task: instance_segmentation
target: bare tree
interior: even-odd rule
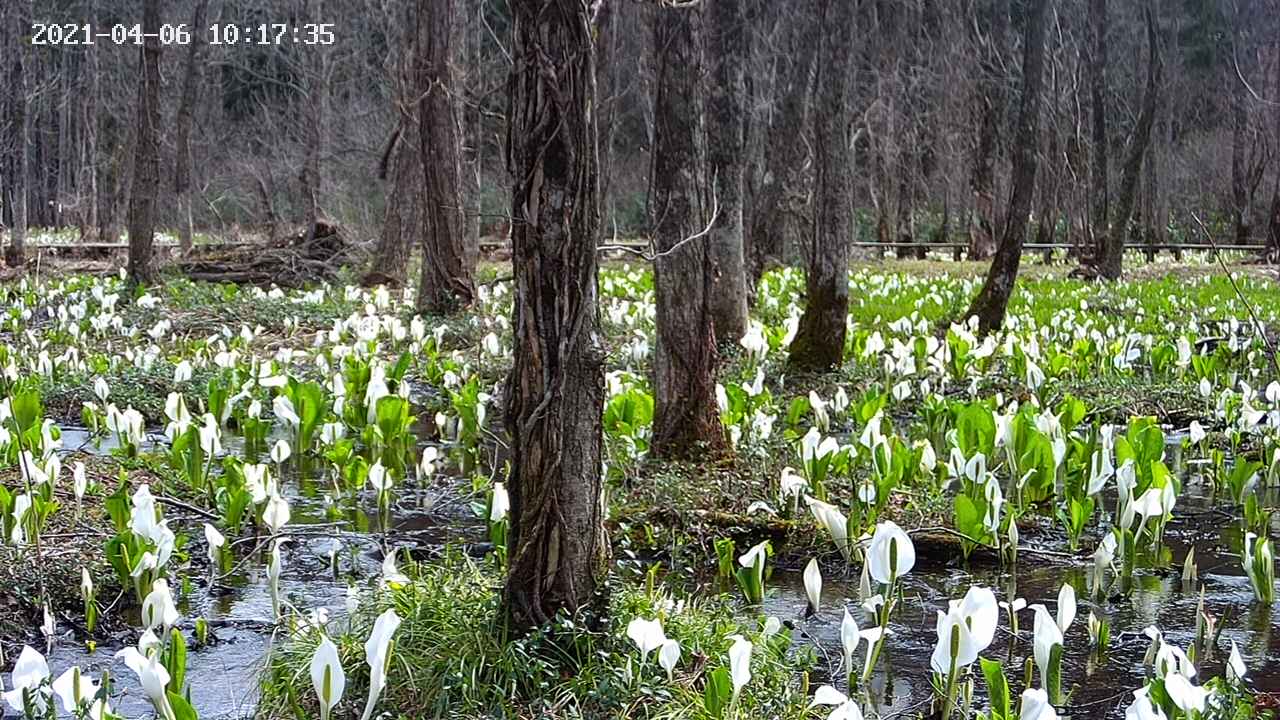
[[[362,281],[367,285],[384,284],[395,288],[407,284],[412,238],[423,228],[421,216],[423,173],[420,161],[421,147],[418,139],[417,102],[414,73],[416,35],[415,12],[408,6],[403,14],[394,14],[389,23],[401,27],[400,49],[392,51],[392,59],[388,64],[393,83],[393,104],[396,123],[378,164],[380,181],[389,181],[379,238],[371,260],[370,269]]]
[[[187,49],[181,97],[175,117],[177,146],[174,187],[178,205],[180,249],[185,253],[191,250],[193,243],[194,224],[191,203],[191,147],[190,138],[193,121],[193,114],[200,75],[199,58],[204,32],[195,32]],[[203,30],[209,0],[197,0],[191,27]]]
[[[1280,162],[1277,162],[1276,177],[1274,182],[1271,202],[1268,238],[1268,256],[1271,262],[1280,262]],[[1275,125],[1273,143],[1280,150],[1280,15],[1276,19],[1278,30],[1276,34],[1277,39],[1274,44],[1274,84],[1272,109]]]
[[[684,456],[705,448],[719,452],[727,447],[714,393],[718,355],[715,339],[711,297],[714,285],[714,264],[704,236],[715,219],[706,194],[706,160],[701,77],[703,62],[701,51],[702,17],[698,6],[675,6],[658,9],[654,22],[654,45],[656,60],[653,162],[650,195],[650,210],[657,253],[654,263],[657,313],[657,339],[654,360],[655,412],[652,451],[657,457]]]
[[[716,336],[720,343],[732,342],[743,336],[747,328],[747,296],[744,237],[745,106],[744,69],[748,55],[744,6],[747,0],[710,0],[708,16],[709,54],[714,69],[707,100],[707,135],[710,193],[716,198],[720,209],[708,239],[715,270],[710,301]]]
[[[843,0],[823,0],[820,17],[821,28],[816,103],[816,151],[815,212],[806,278],[806,305],[790,348],[789,363],[798,368],[824,371],[839,367],[843,361],[848,303],[848,249],[852,231],[851,196],[853,160],[847,135],[853,117],[847,95],[851,69],[854,3]]]
[[[514,32],[508,113],[509,167],[513,180],[511,213],[515,294],[512,325],[515,333],[513,367],[506,383],[506,424],[511,437],[509,558],[503,599],[510,626],[521,633],[546,624],[560,611],[574,612],[595,604],[603,608],[602,590],[608,550],[602,523],[602,418],[604,394],[603,350],[600,346],[596,249],[599,219],[593,30],[587,4],[578,0],[513,0]]]
[[[1093,246],[1100,256],[1105,252],[1104,243],[1109,242],[1108,226],[1110,217],[1109,186],[1109,152],[1106,103],[1107,93],[1108,47],[1107,39],[1108,23],[1108,0],[1090,0],[1089,13],[1091,40],[1089,67],[1091,110],[1091,126],[1090,217],[1089,234]]]
[[[302,119],[305,140],[303,165],[300,177],[304,206],[306,237],[308,243],[316,237],[321,219],[321,199],[323,187],[322,162],[325,155],[327,134],[326,127],[329,93],[329,68],[326,52],[321,48],[312,48],[308,56],[310,61],[307,69],[306,110]],[[324,0],[306,0],[307,16],[315,24],[323,21]]]
[[[803,183],[806,146],[804,133],[812,87],[811,77],[818,44],[811,40],[817,28],[814,0],[808,0],[782,20],[789,29],[788,51],[782,59],[787,63],[781,73],[780,105],[770,126],[765,144],[763,180],[750,212],[749,249],[750,278],[753,287],[769,263],[783,260],[793,228],[803,225],[801,219],[808,196]]]
[[[1139,116],[1129,143],[1119,189],[1114,226],[1106,233],[1099,259],[1098,270],[1101,276],[1108,279],[1118,279],[1121,273],[1126,234],[1135,203],[1135,197],[1144,157],[1148,147],[1158,99],[1161,73],[1161,62],[1152,4],[1155,0],[1147,0],[1145,15],[1147,23],[1148,57],[1147,83]]]
[[[159,37],[160,29],[160,0],[144,0],[143,6],[142,27],[145,37],[140,53],[138,83],[137,120],[133,174],[128,213],[129,255],[128,273],[131,282],[140,285],[151,285],[157,280],[153,246],[160,179],[160,125],[161,119],[159,103],[161,46]]]
[[[454,113],[451,47],[454,0],[418,0],[415,73],[421,169],[424,177],[422,217],[423,256],[417,302],[421,312],[447,313],[470,304],[475,294],[473,271],[465,245],[462,204],[460,194],[460,153]]]
[[[981,259],[990,256],[994,248],[997,222],[995,179],[995,169],[1006,102],[1004,59],[1008,19],[1008,0],[984,0],[982,5],[990,16],[985,23],[975,19],[972,25],[980,59],[978,90],[975,95],[978,132],[971,171],[971,187],[975,209],[971,225],[968,253],[970,259]]]
[[[984,333],[999,329],[1003,323],[1008,303],[1017,278],[1030,208],[1033,200],[1037,166],[1037,151],[1045,49],[1045,29],[1048,0],[1029,0],[1026,9],[1023,52],[1023,73],[1017,130],[1014,140],[1014,159],[1011,182],[1012,190],[1009,208],[1000,244],[990,266],[984,285],[973,301],[966,316],[977,316],[980,330]]]
[[[13,175],[7,191],[13,219],[10,231],[10,242],[5,252],[5,263],[11,267],[21,267],[25,262],[25,244],[28,221],[28,202],[30,175],[29,163],[30,147],[28,132],[28,111],[27,82],[24,60],[27,53],[25,42],[18,41],[13,52],[10,97],[11,106],[9,127],[11,134],[10,142],[15,154]],[[15,21],[6,28],[17,38],[25,37],[29,33],[30,9],[30,0],[19,0],[12,5]]]

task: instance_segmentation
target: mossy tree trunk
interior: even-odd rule
[[[128,209],[129,250],[128,255],[128,275],[131,284],[150,285],[157,281],[153,245],[160,178],[159,129],[161,120],[159,104],[161,47],[159,38],[160,26],[160,0],[146,0],[143,4],[142,26],[145,37],[140,53],[140,71],[138,77],[138,101],[133,178]]]
[[[654,261],[657,315],[657,338],[654,359],[655,412],[652,451],[656,457],[689,456],[705,450],[722,451],[726,445],[714,393],[718,356],[713,320],[714,265],[705,232],[710,219],[705,166],[706,159],[703,115],[701,36],[703,19],[697,5],[659,8],[654,21],[654,44],[656,59],[654,153],[650,183],[650,207],[653,235],[658,254]]]
[[[789,364],[801,369],[827,372],[842,364],[847,325],[849,242],[853,230],[851,206],[852,178],[852,154],[847,135],[852,122],[852,107],[847,96],[851,71],[854,3],[843,0],[824,0],[821,9],[821,29],[815,119],[816,156],[815,209],[806,279],[806,304],[796,335],[790,347]]]
[[[600,344],[596,247],[600,221],[593,30],[587,5],[577,0],[515,0],[512,5],[514,19],[513,62],[509,84],[509,169],[513,177],[511,229],[515,291],[512,325],[515,333],[514,362],[506,383],[506,422],[512,450],[509,490],[511,503],[508,566],[503,600],[511,628],[519,634],[544,625],[560,611],[571,612],[603,603],[602,590],[608,550],[602,522],[602,418],[604,395],[603,350]]]
[[[965,315],[978,317],[980,331],[986,334],[1002,326],[1018,273],[1029,213],[1034,195],[1037,166],[1037,152],[1045,52],[1045,29],[1048,0],[1030,0],[1026,8],[1027,15],[1024,32],[1021,98],[1015,138],[1011,199],[1000,244],[993,259],[983,286]]]

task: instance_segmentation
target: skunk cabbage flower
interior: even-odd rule
[[[1037,688],[1028,688],[1022,692],[1020,709],[1019,720],[1057,720],[1059,716],[1049,701],[1045,690]]]
[[[345,674],[341,665],[336,646],[327,636],[323,636],[312,658],[310,666],[310,674],[313,686],[320,702],[321,720],[328,720],[333,708],[342,698],[345,688]]]
[[[629,622],[626,631],[627,636],[637,647],[641,651],[642,661],[647,660],[648,653],[661,647],[667,640],[659,620],[646,620],[637,616]]]
[[[818,612],[820,604],[822,584],[821,572],[817,561],[814,557],[807,564],[803,573],[803,580],[808,602],[808,613],[812,615]]]
[[[44,685],[50,678],[49,668],[43,654],[28,646],[24,646],[10,676],[11,690],[3,693],[3,698],[10,707],[21,716],[26,716],[29,708],[32,717],[42,717],[47,706],[48,690]]]
[[[915,562],[914,546],[908,535],[897,525],[890,520],[878,524],[867,552],[867,564],[872,578],[878,582],[887,584],[911,571]]]
[[[166,579],[161,578],[154,581],[152,589],[144,599],[142,607],[142,615],[143,625],[148,629],[153,629],[161,625],[166,631],[176,623],[180,617]]]
[[[730,671],[733,688],[733,697],[735,701],[741,690],[751,679],[750,662],[753,646],[751,642],[740,635],[733,635],[734,642],[729,651]]]
[[[666,639],[659,649],[659,664],[666,672],[668,677],[668,681],[672,683],[674,667],[678,664],[681,654],[681,649],[678,641],[671,639]]]
[[[370,683],[368,699],[361,720],[367,720],[371,717],[386,680],[386,670],[389,663],[389,652],[392,639],[402,620],[392,609],[387,609],[376,621],[372,632],[365,645],[366,659],[370,667]]]
[[[99,686],[91,679],[86,679],[78,666],[72,666],[66,670],[53,682],[52,689],[59,699],[65,711],[73,716],[77,714],[83,706],[89,704],[99,692]]]

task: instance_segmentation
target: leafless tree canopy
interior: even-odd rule
[[[372,245],[415,246],[424,224],[415,197],[426,177],[409,150],[419,143],[420,125],[410,121],[415,0],[172,0],[159,8],[162,25],[187,25],[198,48],[173,43],[160,48],[157,141],[161,162],[154,225],[176,236],[249,233],[280,238],[321,219]],[[1029,242],[1072,243],[1084,263],[1094,264],[1107,238],[1141,246],[1175,242],[1197,233],[1188,213],[1201,211],[1223,238],[1280,249],[1280,3],[1276,0],[1053,0],[1046,9],[1042,115],[1034,142],[1040,166],[1026,230]],[[1034,3],[1012,0],[858,0],[848,42],[852,68],[847,94],[853,241],[879,241],[905,255],[924,251],[900,245],[947,241],[982,257],[993,252],[1009,211],[1025,27]],[[90,25],[98,32],[143,23],[144,0],[12,0],[1,7],[4,90],[0,92],[0,215],[15,263],[28,227],[77,227],[88,241],[117,241],[125,227],[132,194],[151,181],[138,171],[140,46],[99,37],[91,46],[34,37],[33,24]],[[819,143],[813,110],[820,7],[808,2],[703,0],[700,79],[709,100],[703,125],[715,166],[708,177],[724,195],[728,228],[740,223],[749,278],[772,263],[807,261]],[[512,10],[507,0],[455,0],[449,24],[451,74],[448,103],[458,144],[460,229],[471,254],[481,237],[508,238],[506,77],[512,61]],[[609,0],[595,12],[603,235],[651,236],[650,187],[659,62],[651,29],[663,3]],[[245,42],[246,26],[330,22],[334,43]],[[210,44],[211,26],[239,26],[242,43]],[[402,262],[381,269],[398,282]],[[1139,156],[1132,140],[1139,130],[1147,137]],[[1150,69],[1156,57],[1162,68],[1153,85]],[[1127,219],[1115,203],[1131,201]]]

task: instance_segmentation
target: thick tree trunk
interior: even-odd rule
[[[453,111],[450,26],[454,10],[454,0],[418,0],[416,85],[418,101],[420,156],[424,179],[422,239],[423,257],[417,303],[419,312],[445,314],[469,305],[475,297],[474,268],[469,261],[464,234],[464,216],[460,193],[460,150]]]
[[[975,211],[970,230],[968,256],[970,260],[983,259],[990,256],[996,244],[995,168],[1002,122],[1007,101],[1003,60],[1008,20],[1008,0],[989,0],[987,4],[989,15],[989,31],[985,34],[981,31],[985,23],[975,22],[973,26],[977,33],[976,43],[980,52],[979,89],[976,99],[978,106],[978,133],[970,182],[974,200]]]
[[[744,192],[745,150],[744,104],[745,92],[743,75],[748,56],[744,4],[749,0],[711,0],[709,10],[709,55],[714,68],[707,105],[709,188],[719,208],[708,242],[715,269],[710,301],[716,336],[720,343],[735,342],[745,334],[747,327],[747,292],[745,266],[743,197]]]
[[[177,151],[174,186],[179,212],[179,237],[181,251],[185,254],[191,250],[193,243],[193,223],[191,201],[191,165],[192,161],[190,135],[193,122],[193,113],[200,76],[199,61],[202,33],[194,33],[187,49],[181,95],[175,118]],[[192,28],[204,28],[208,0],[197,0],[192,23]]]
[[[153,255],[153,245],[160,180],[159,129],[161,120],[159,104],[161,47],[159,38],[160,26],[160,0],[144,0],[142,26],[146,36],[140,52],[140,68],[138,84],[137,125],[135,140],[134,166],[128,213],[129,254],[128,271],[130,282],[136,285],[151,285],[157,280]]]
[[[806,279],[806,306],[790,349],[789,364],[800,369],[822,371],[838,368],[842,364],[845,341],[849,283],[848,278],[849,242],[852,231],[851,199],[852,181],[852,158],[847,133],[852,121],[852,111],[847,95],[852,66],[852,47],[854,4],[845,0],[825,0],[822,9],[822,27],[816,99],[816,151],[815,213]]]
[[[1110,216],[1109,179],[1109,153],[1106,108],[1108,58],[1107,25],[1107,0],[1090,0],[1090,23],[1091,43],[1089,65],[1091,108],[1090,230],[1092,243],[1099,256],[1105,254],[1104,244],[1110,236],[1108,229]]]
[[[1023,74],[1017,130],[1015,138],[1011,199],[1002,237],[983,286],[965,315],[978,317],[980,332],[988,333],[1001,327],[1016,280],[1021,258],[1029,211],[1033,200],[1037,166],[1037,149],[1045,51],[1045,29],[1048,0],[1029,0],[1023,46]]]
[[[654,148],[649,202],[657,253],[654,263],[657,313],[657,339],[654,360],[655,413],[652,452],[657,457],[688,456],[702,451],[721,452],[725,446],[725,438],[718,414],[714,390],[718,357],[713,326],[711,297],[714,285],[714,267],[706,236],[702,235],[710,219],[707,202],[701,76],[703,65],[701,53],[702,18],[698,7],[660,8],[655,19],[656,82]]]
[[[578,0],[515,0],[512,4],[514,20],[513,63],[509,85],[509,169],[513,176],[512,237],[515,294],[512,325],[515,333],[514,363],[506,384],[506,424],[511,437],[509,554],[504,600],[508,622],[519,634],[547,624],[558,612],[605,606],[602,595],[608,548],[603,527],[602,477],[603,350],[599,343],[596,245],[600,220],[597,165],[593,36],[588,6]]]
[[[369,271],[363,279],[365,285],[383,284],[389,287],[403,287],[408,281],[408,267],[413,236],[422,226],[420,194],[422,174],[416,128],[406,126],[400,129],[385,159],[383,179],[390,179],[384,210],[383,222]]]
[[[25,264],[25,245],[28,222],[28,200],[30,176],[29,159],[30,152],[27,87],[24,60],[27,52],[25,41],[18,40],[14,49],[10,90],[12,106],[10,128],[12,146],[16,155],[8,194],[12,209],[13,222],[10,231],[10,242],[5,251],[5,262],[10,267],[19,267]],[[29,34],[30,8],[28,0],[19,0],[13,4],[15,21],[5,29],[15,38],[24,38]]]
[[[1126,155],[1119,191],[1114,225],[1106,235],[1098,266],[1099,274],[1106,279],[1116,280],[1121,275],[1126,232],[1133,210],[1138,182],[1141,174],[1143,159],[1148,147],[1158,99],[1161,70],[1161,64],[1153,10],[1149,0],[1145,10],[1148,44],[1148,72],[1147,83],[1140,113]]]
[[[807,125],[808,107],[812,87],[811,77],[817,46],[812,40],[816,27],[816,0],[808,0],[793,12],[787,22],[791,24],[790,63],[785,73],[785,85],[780,91],[782,99],[774,121],[768,130],[763,181],[750,212],[749,249],[750,283],[753,288],[770,262],[779,262],[783,259],[788,242],[807,201],[807,194],[802,186],[802,177],[806,148],[804,129]]]
[[[421,204],[423,173],[420,162],[421,150],[418,137],[414,68],[417,34],[415,8],[405,6],[402,18],[404,25],[400,41],[400,51],[394,54],[390,67],[394,84],[393,109],[397,124],[383,151],[378,168],[379,180],[387,181],[382,225],[378,241],[372,256],[369,270],[361,281],[366,287],[381,284],[391,287],[404,287],[408,281],[408,266],[411,254],[412,240],[422,227]]]

